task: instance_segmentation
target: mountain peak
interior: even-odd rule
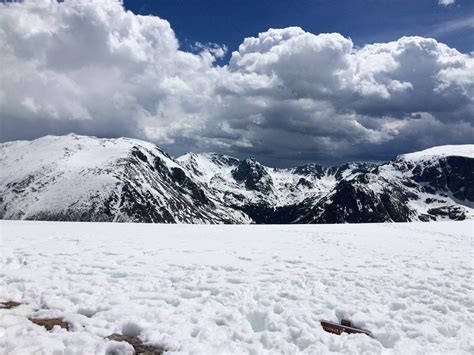
[[[428,159],[433,157],[438,158],[442,157],[455,156],[470,158],[474,158],[474,144],[466,144],[462,145],[451,145],[437,146],[426,149],[421,151],[400,155],[396,159],[413,160]]]
[[[307,223],[370,222],[457,219],[474,218],[474,172],[473,145],[433,147],[427,150],[403,155],[397,159],[378,166],[368,163],[350,163],[328,169],[313,163],[290,169],[275,169],[264,166],[253,157],[242,160],[216,153],[188,153],[175,159],[151,143],[129,138],[105,139],[70,134],[65,136],[48,136],[31,141],[17,141],[0,144],[0,218],[99,221],[123,221],[177,223]]]
[[[249,157],[239,163],[237,167],[231,172],[233,178],[238,182],[243,182],[246,188],[250,190],[255,190],[263,192],[270,192],[272,189],[272,179],[266,170],[261,164],[256,161],[254,157]]]

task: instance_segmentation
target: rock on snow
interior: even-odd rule
[[[440,352],[473,353],[473,236],[472,221],[452,222],[391,224],[267,226],[234,225],[214,226],[0,221],[0,301],[17,301],[23,304],[13,309],[0,309],[0,353],[78,353],[131,352],[131,345],[106,339],[111,333],[138,336],[145,344],[161,346],[173,353],[325,353],[330,351],[344,353],[401,353]],[[322,319],[337,321],[343,318],[351,319],[354,325],[373,331],[373,338],[363,335],[335,335],[324,332],[319,323]],[[70,326],[70,332],[57,328],[49,332],[27,320],[39,318],[63,318]]]

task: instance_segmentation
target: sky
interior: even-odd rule
[[[436,0],[277,0],[206,0],[126,0],[124,4],[126,8],[137,14],[159,16],[169,21],[184,48],[191,49],[194,42],[209,42],[223,44],[229,48],[228,59],[232,51],[236,50],[244,38],[254,36],[271,28],[283,28],[297,25],[312,34],[337,32],[352,39],[356,45],[361,46],[368,43],[393,41],[403,36],[421,36],[432,37],[452,47],[464,52],[474,51],[474,0],[465,0],[452,3],[448,0],[444,6]]]
[[[404,153],[437,145],[474,143],[474,0],[352,0],[234,1],[156,0],[136,1],[97,0],[31,1],[0,3],[0,141],[36,138],[48,134],[74,133],[107,137],[127,136],[153,142],[175,156],[188,152],[216,152],[243,158],[250,155],[267,165],[283,167],[313,162],[329,165],[358,160],[383,161]]]

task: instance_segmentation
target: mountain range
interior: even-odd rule
[[[128,138],[105,139],[70,134],[63,136],[47,136],[31,141],[14,141],[0,144],[0,218],[5,219],[171,223],[256,223],[261,224],[398,222],[472,219],[474,215],[474,145],[458,145],[434,147],[423,151],[401,155],[388,162],[379,164],[359,162],[330,167],[313,164],[281,169],[264,166],[251,157],[243,160],[215,153],[188,153],[175,159],[152,143]]]

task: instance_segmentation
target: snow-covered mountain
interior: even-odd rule
[[[48,136],[32,141],[9,142],[0,145],[0,217],[4,219],[28,219],[186,223],[321,223],[459,220],[474,217],[474,145],[444,146],[404,155],[382,165],[367,163],[351,163],[333,167],[310,164],[288,169],[276,169],[262,165],[252,157],[243,160],[215,153],[189,153],[174,159],[151,143],[127,138],[101,139],[70,134],[66,136]]]
[[[333,189],[340,180],[350,178],[361,172],[366,172],[376,167],[373,163],[351,163],[328,168],[315,164],[309,164],[292,168],[280,169],[263,166],[252,157],[242,160],[220,154],[210,153],[188,153],[177,158],[178,162],[192,174],[194,178],[210,186],[228,206],[244,206],[256,204],[267,204],[273,207],[279,207],[301,202],[310,196],[314,197],[323,196]]]
[[[112,139],[101,139],[70,134],[66,136],[47,136],[30,142],[24,141],[5,143],[0,146],[0,164],[1,168],[0,191],[0,218],[7,219],[62,220],[77,221],[121,221],[175,223],[240,223],[249,222],[248,218],[240,212],[228,209],[206,192],[206,186],[192,179],[175,160],[151,143],[126,138]]]
[[[448,219],[459,220],[474,217],[474,145],[460,145],[435,147],[421,152],[403,155],[387,163],[379,165],[368,163],[351,163],[333,167],[325,167],[315,164],[310,164],[288,169],[277,169],[263,166],[252,158],[242,160],[217,154],[201,154],[189,153],[176,159],[197,179],[208,185],[225,205],[244,211],[257,223],[334,223],[355,222],[423,221]]]

